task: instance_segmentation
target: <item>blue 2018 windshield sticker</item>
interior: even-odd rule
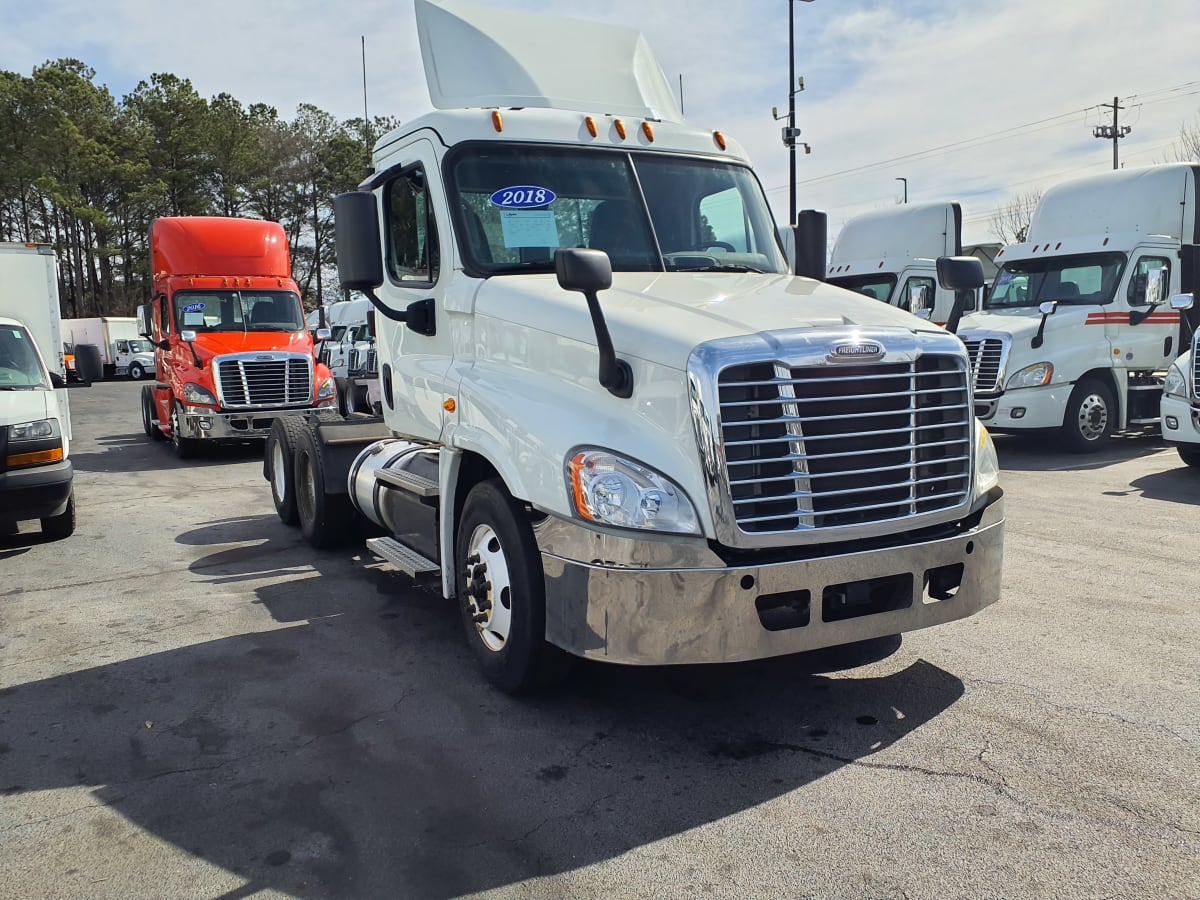
[[[206,304],[202,302],[189,304],[183,308],[183,312],[186,313],[201,312],[206,308]]]
[[[495,192],[490,196],[490,203],[495,206],[507,209],[529,209],[542,207],[553,203],[556,199],[556,194],[547,188],[527,185],[507,187]]]

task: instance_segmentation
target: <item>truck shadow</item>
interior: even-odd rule
[[[1098,469],[1111,465],[1164,452],[1166,448],[1157,433],[1141,432],[1112,437],[1103,449],[1091,454],[1076,454],[1061,450],[1061,439],[1053,432],[1020,434],[993,434],[1002,470],[1017,471],[1078,471]]]
[[[1130,491],[1110,491],[1105,493],[1111,495],[1137,494],[1146,499],[1166,501],[1200,507],[1200,473],[1178,460],[1178,465],[1166,471],[1152,473],[1133,480],[1129,483]]]
[[[307,623],[232,637],[97,667],[0,691],[7,752],[0,756],[0,792],[11,797],[63,787],[89,785],[95,798],[147,832],[246,880],[234,897],[269,888],[299,897],[451,897],[578,869],[771,801],[848,765],[903,767],[903,761],[871,762],[872,755],[894,745],[953,705],[965,692],[961,679],[921,660],[871,677],[817,675],[825,662],[818,653],[739,665],[644,669],[582,664],[562,689],[541,698],[516,701],[485,685],[462,638],[458,615],[434,590],[415,589],[405,577],[355,563],[352,552],[314,554],[269,516],[204,525],[180,537],[185,544],[223,546],[191,567],[212,585],[272,578],[254,593],[278,621]],[[883,654],[899,643],[880,641]]]
[[[72,444],[71,460],[76,470],[82,472],[114,473],[177,468],[193,468],[219,465],[263,458],[263,441],[254,441],[238,444],[205,446],[196,458],[187,460],[178,459],[167,442],[150,440],[142,431],[127,434],[105,435],[93,441],[101,450],[81,452]]]

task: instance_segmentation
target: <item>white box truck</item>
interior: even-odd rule
[[[953,313],[955,293],[937,284],[936,259],[962,255],[962,212],[958,202],[935,202],[922,204],[907,204],[863,213],[848,220],[838,234],[827,268],[826,281],[866,295],[943,325],[949,324],[954,331]],[[977,298],[974,292],[966,292],[961,298],[963,311],[974,310]]]
[[[73,467],[69,457],[71,431],[61,328],[56,255],[49,245],[0,242],[0,534],[14,532],[22,521],[38,519],[47,538],[65,538],[75,530]]]
[[[137,333],[137,321],[135,317],[92,317],[63,320],[63,328],[70,335],[69,340],[75,345],[78,356],[80,346],[93,346],[99,349],[103,377],[126,376],[135,381],[155,375],[155,362],[152,344]]]
[[[1172,295],[1194,292],[1200,260],[1197,248],[1197,164],[1169,164],[1115,171],[1062,183],[1046,191],[1032,215],[1027,242],[1002,248],[995,261],[1001,266],[980,310],[964,317],[959,329],[971,359],[977,415],[994,431],[1058,429],[1064,447],[1081,452],[1097,450],[1115,430],[1158,424],[1165,373],[1190,336],[1187,315],[1171,303]]]
[[[689,128],[654,57],[637,31],[591,22],[415,0],[418,33],[434,112],[413,120],[376,142],[373,176],[334,202],[341,286],[369,296],[376,310],[383,420],[292,418],[286,443],[268,441],[267,472],[280,514],[317,547],[346,539],[358,517],[386,535],[367,541],[373,551],[408,574],[437,576],[445,598],[457,600],[467,638],[488,680],[505,691],[523,691],[556,676],[570,655],[626,664],[706,663],[753,659],[892,635],[970,616],[999,598],[1004,519],[995,448],[972,414],[967,355],[960,341],[937,326],[852,292],[789,272],[761,186],[741,148],[721,130]],[[945,259],[941,276],[950,287],[973,289],[983,278],[976,260]]]

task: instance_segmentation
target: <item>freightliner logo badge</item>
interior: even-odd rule
[[[855,341],[834,344],[827,351],[826,358],[831,362],[857,362],[881,360],[885,354],[885,348],[880,344],[873,341]]]

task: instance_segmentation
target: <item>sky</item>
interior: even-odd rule
[[[995,240],[990,219],[1015,196],[1112,167],[1112,141],[1093,138],[1093,126],[1111,123],[1111,111],[1099,107],[1120,97],[1120,123],[1133,126],[1118,148],[1122,165],[1145,165],[1172,160],[1182,126],[1200,128],[1200,13],[1194,0],[1015,0],[986,4],[946,0],[607,0],[476,0],[492,8],[553,13],[638,28],[644,33],[671,84],[682,86],[687,123],[734,136],[748,151],[778,222],[788,218],[788,155],[771,107],[786,113],[788,98],[788,4],[793,1],[796,71],[806,86],[796,97],[797,124],[812,153],[797,155],[798,207],[826,210],[832,239],[848,217],[900,203],[906,178],[909,203],[956,200],[963,206],[965,243]],[[430,110],[410,0],[202,0],[43,0],[39,4],[0,0],[0,68],[27,74],[47,60],[73,56],[89,64],[118,100],[153,72],[169,72],[189,80],[205,98],[227,91],[245,104],[264,101],[289,118],[300,103],[311,103],[342,119],[361,116],[363,107],[362,43],[365,35],[368,112],[408,120]]]

